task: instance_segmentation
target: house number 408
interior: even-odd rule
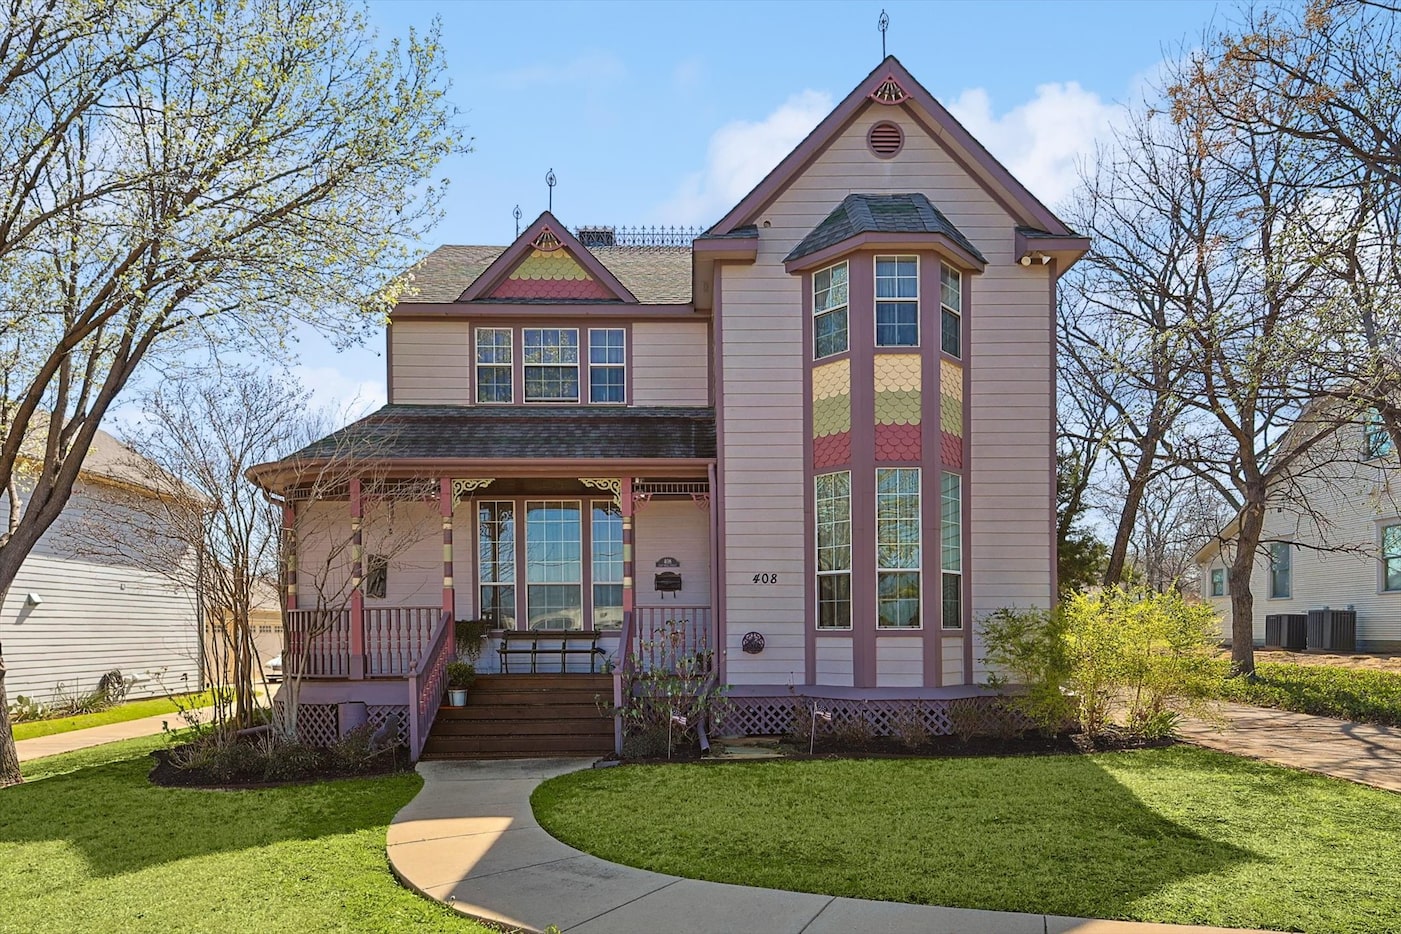
[[[753,576],[753,583],[760,584],[778,584],[778,575],[775,571],[771,573],[758,573]]]

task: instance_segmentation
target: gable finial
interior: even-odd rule
[[[558,181],[552,168],[548,172],[545,180],[549,190],[548,209],[552,214],[553,211],[553,189]]]
[[[887,57],[886,46],[886,35],[890,21],[886,11],[882,8],[878,21],[878,27],[881,34],[882,50],[882,60]]]
[[[518,238],[520,231],[520,224],[523,217],[523,213],[521,208],[518,203],[512,212],[515,222],[515,237]]]

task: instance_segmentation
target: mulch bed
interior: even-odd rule
[[[154,784],[167,787],[200,788],[224,790],[243,790],[272,788],[308,784],[330,780],[379,776],[412,769],[407,750],[400,746],[383,751],[358,769],[321,768],[281,780],[231,779],[225,776],[216,776],[207,769],[180,769],[171,761],[172,749],[155,750],[150,755],[156,762],[147,778]]]

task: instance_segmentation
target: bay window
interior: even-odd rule
[[[944,352],[956,357],[961,357],[962,274],[946,265],[941,265],[941,347]]]
[[[918,258],[914,256],[876,256],[875,262],[875,342],[878,347],[904,346],[915,348],[919,343]]]
[[[920,468],[883,468],[876,471],[877,618],[877,629],[920,628]]]
[[[962,521],[962,476],[951,473],[943,473],[941,480],[941,626],[945,629],[963,629]]]
[[[848,263],[842,262],[815,273],[813,277],[813,312],[814,360],[844,352],[848,349]]]
[[[815,479],[817,628],[822,629],[851,629],[851,558],[850,471],[818,475]]]

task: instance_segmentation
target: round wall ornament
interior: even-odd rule
[[[745,634],[742,638],[741,647],[744,653],[749,654],[758,654],[762,652],[765,646],[765,640],[762,634],[752,631]]]

